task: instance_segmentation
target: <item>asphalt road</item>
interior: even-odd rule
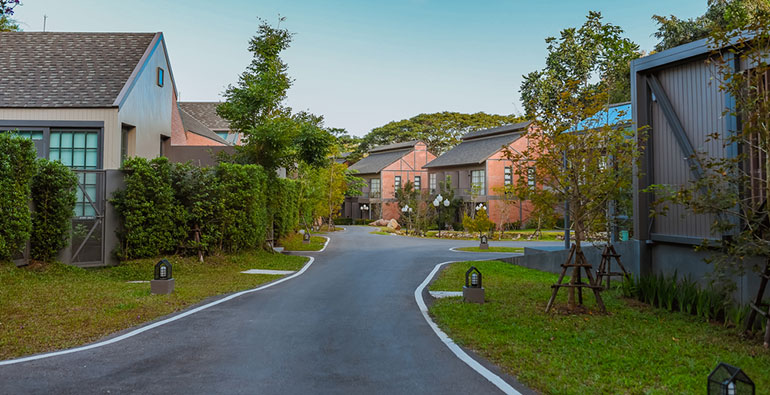
[[[264,290],[242,296],[118,342],[89,350],[0,367],[0,394],[58,393],[205,393],[291,394],[302,393],[384,393],[395,394],[434,393],[439,394],[498,393],[498,389],[456,357],[438,338],[423,318],[414,300],[414,291],[437,263],[452,260],[468,260],[507,255],[451,252],[449,247],[477,245],[472,241],[424,240],[395,236],[372,235],[367,227],[349,227],[346,231],[334,233],[326,252],[308,254],[316,257],[316,261],[303,275]],[[525,242],[492,243],[495,245],[530,245]]]

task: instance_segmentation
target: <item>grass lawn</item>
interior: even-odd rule
[[[311,235],[310,244],[303,244],[303,235],[298,233],[294,233],[283,238],[278,241],[279,245],[284,247],[286,251],[318,251],[322,249],[327,240],[325,237],[315,236]]]
[[[391,233],[383,231],[373,231],[368,233],[371,233],[369,234],[386,235],[390,235],[394,233]]]
[[[494,246],[489,246],[489,248],[485,250],[481,249],[477,246],[473,247],[464,247],[454,248],[458,251],[473,252],[494,252],[509,253],[507,252],[514,253],[524,253],[524,247],[516,247]]]
[[[533,389],[545,393],[705,393],[708,373],[721,361],[741,367],[754,382],[759,394],[770,388],[770,352],[764,349],[759,339],[741,340],[737,330],[706,322],[689,315],[657,309],[623,298],[616,290],[601,293],[610,314],[596,313],[592,293],[583,294],[590,313],[577,315],[565,314],[566,289],[560,290],[555,310],[547,314],[544,310],[557,276],[496,261],[454,263],[441,273],[430,289],[459,291],[464,283],[464,273],[472,264],[482,272],[487,301],[484,305],[464,304],[459,298],[439,299],[430,309],[430,314],[442,329],[455,341],[492,361]]]
[[[85,269],[59,264],[36,264],[21,269],[8,262],[0,262],[0,360],[31,354],[73,347],[94,341],[114,332],[129,328],[188,307],[212,296],[249,289],[282,276],[243,274],[239,271],[251,269],[299,270],[308,260],[303,257],[252,251],[232,255],[207,257],[205,263],[199,263],[195,257],[185,258],[173,256],[168,258],[172,264],[175,281],[175,293],[168,295],[150,295],[150,283],[127,283],[127,281],[152,280],[154,265],[158,259],[144,259],[126,262],[114,267],[93,269]]]
[[[559,241],[563,240],[564,230],[545,230],[541,231],[541,237],[529,240],[529,237],[534,233],[534,229],[529,230],[511,231],[504,232],[504,236],[500,239],[500,232],[492,232],[491,235],[490,240],[504,240],[527,241]],[[457,234],[467,233],[466,232],[442,231],[442,239],[473,240],[478,240],[478,236],[470,237],[461,237]],[[438,231],[426,231],[426,237],[431,238],[438,238]]]

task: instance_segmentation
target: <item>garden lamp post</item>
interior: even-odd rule
[[[440,194],[438,195],[437,195],[433,202],[434,208],[435,206],[437,210],[437,214],[440,219],[441,211],[441,206],[448,207],[452,203],[447,199],[443,198],[441,194]],[[441,227],[446,224],[441,223],[443,224],[439,224],[438,235],[439,238],[441,238]]]
[[[484,294],[485,292],[482,283],[482,276],[480,271],[476,267],[472,266],[465,272],[465,285],[463,288],[463,301],[468,302],[482,304],[484,303]]]
[[[361,218],[364,219],[364,211],[369,211],[369,209],[368,205],[364,204],[360,206],[361,214]],[[371,219],[370,217],[369,219]]]
[[[407,233],[411,232],[411,214],[413,210],[409,205],[405,205],[402,209],[401,211],[403,212],[407,219],[408,223]]]
[[[740,395],[744,394],[751,395],[755,395],[755,386],[752,380],[740,368],[724,363],[719,363],[717,367],[708,375],[707,394],[734,395]]]

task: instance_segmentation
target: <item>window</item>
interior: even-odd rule
[[[399,176],[395,176],[394,186],[396,190],[401,188],[401,177]]]
[[[528,186],[530,190],[534,190],[536,187],[536,168],[534,167],[529,167],[527,170],[527,180]]]
[[[485,170],[472,170],[471,173],[471,188],[478,189],[480,194],[485,195]]]
[[[163,69],[159,67],[157,69],[157,84],[159,87],[163,87],[164,85],[164,69]]]
[[[434,173],[429,175],[429,184],[430,192],[433,193],[436,191],[437,187],[437,175]]]
[[[226,131],[222,132],[216,132],[217,135],[223,139],[226,140],[228,139],[228,134],[230,134]]]
[[[18,136],[24,138],[32,140],[35,146],[36,151],[38,158],[44,158],[46,154],[44,135],[44,130],[21,130],[15,129],[13,130],[0,130],[0,133],[4,133],[9,132]]]
[[[508,166],[504,168],[504,186],[508,186],[512,184],[512,166]]]
[[[50,160],[58,160],[64,165],[77,170],[90,170],[98,168],[98,132],[82,130],[51,130],[50,134],[49,155]],[[78,173],[77,175],[82,188],[76,189],[77,201],[74,215],[82,217],[95,215],[94,209],[88,200],[96,196],[97,182],[97,175],[93,173]]]
[[[380,179],[371,179],[370,184],[370,197],[379,197],[380,189]]]
[[[415,176],[414,179],[414,188],[419,191],[421,188],[421,176]]]

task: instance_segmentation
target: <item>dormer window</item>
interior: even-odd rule
[[[159,67],[157,69],[157,84],[159,87],[163,87],[164,85],[164,69],[163,69]]]

